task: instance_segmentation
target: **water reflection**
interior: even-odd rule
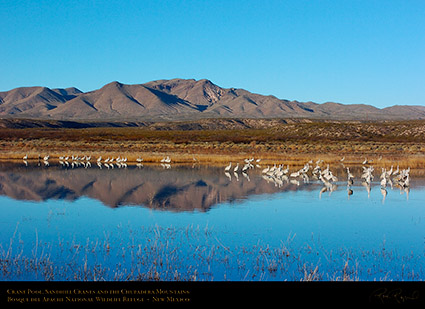
[[[348,198],[364,187],[369,197],[374,185],[381,189],[383,203],[388,195],[388,189],[400,188],[400,193],[409,196],[410,184],[409,172],[404,170],[393,173],[383,169],[380,178],[380,182],[374,182],[376,174],[372,166],[346,167],[342,164],[331,168],[327,165],[316,164],[314,168],[308,163],[299,169],[281,165],[261,169],[259,165],[244,165],[243,168],[226,170],[222,167],[192,166],[171,166],[168,162],[157,165],[143,165],[140,161],[135,165],[128,165],[124,162],[118,165],[92,164],[89,161],[77,164],[50,164],[46,159],[37,163],[11,164],[1,164],[0,169],[0,194],[19,200],[41,201],[55,199],[75,200],[84,196],[99,200],[105,205],[112,207],[127,205],[136,205],[172,211],[207,211],[216,204],[243,199],[254,195],[301,190],[317,190],[319,199],[325,193],[329,194],[346,186]],[[417,178],[414,183],[421,185],[424,178]],[[409,185],[405,185],[401,181],[407,178]]]

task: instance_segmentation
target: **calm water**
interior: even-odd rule
[[[378,168],[374,174],[374,180],[369,188],[363,185],[360,178],[362,167],[351,167],[355,177],[351,196],[347,192],[346,171],[340,166],[329,167],[338,177],[332,190],[321,192],[323,184],[308,172],[308,179],[290,177],[278,180],[263,176],[260,169],[249,169],[246,174],[224,174],[224,168],[197,166],[129,166],[124,168],[68,167],[52,164],[48,166],[35,164],[2,165],[0,171],[0,242],[1,280],[277,280],[423,280],[425,276],[425,179],[412,171],[410,189],[401,189],[395,185],[386,187],[386,196],[381,193]]]

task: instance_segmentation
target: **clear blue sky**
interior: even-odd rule
[[[0,92],[23,86],[46,86],[52,88],[75,86],[83,91],[95,90],[112,81],[136,84],[158,79],[185,78],[208,79],[220,86],[242,88],[265,95],[272,94],[279,98],[303,101],[371,104],[380,107],[402,104],[425,105],[425,0],[342,0],[240,1],[224,0],[202,1],[121,0],[95,1],[39,1],[1,0],[0,5]]]

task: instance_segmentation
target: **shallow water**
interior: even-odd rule
[[[332,190],[321,192],[323,184],[309,173],[308,179],[290,177],[278,180],[265,177],[257,167],[245,173],[225,174],[223,168],[200,166],[130,166],[114,169],[78,166],[73,168],[54,164],[47,166],[35,164],[26,166],[2,164],[0,171],[0,212],[2,280],[266,280],[424,280],[425,228],[425,177],[412,175],[410,187],[406,189],[388,185],[385,197],[381,191],[378,172],[374,173],[374,181],[369,188],[363,185],[360,178],[362,167],[351,167],[356,179],[351,187],[352,195],[348,195],[345,169],[340,166],[330,167],[338,177]]]

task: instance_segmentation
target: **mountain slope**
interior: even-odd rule
[[[21,88],[17,88],[7,92],[0,92],[0,115],[15,115],[26,114],[35,117],[42,117],[49,113],[49,111],[54,109],[63,104],[67,101],[67,95],[63,95],[46,87],[23,87]]]
[[[44,87],[22,87],[0,93],[0,117],[67,120],[77,121],[86,120],[143,121],[148,120],[192,120],[210,118],[296,118],[358,120],[425,119],[425,107],[421,106],[398,105],[381,109],[369,105],[359,104],[346,105],[330,102],[320,104],[312,102],[303,102],[283,100],[271,95],[267,96],[253,93],[243,89],[227,88],[222,88],[205,79],[200,80],[188,79],[173,79],[152,81],[144,84],[127,85],[117,82],[112,82],[97,90],[84,93],[76,88],[56,89],[51,89]]]

